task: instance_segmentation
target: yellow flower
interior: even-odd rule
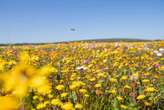
[[[0,70],[3,71],[4,69],[5,64],[7,63],[4,59],[0,58]]]
[[[39,57],[37,56],[32,56],[31,59],[33,61],[38,61],[39,59]]]
[[[62,83],[65,81],[61,79],[59,82]]]
[[[117,79],[115,78],[110,78],[110,82],[112,83],[116,83],[117,81]]]
[[[29,85],[33,88],[37,88],[43,85],[48,83],[47,79],[45,78],[47,77],[43,77],[38,75],[39,76],[35,76],[30,80]]]
[[[88,92],[87,91],[86,89],[80,89],[79,92],[84,94]]]
[[[52,99],[51,102],[52,105],[57,106],[61,106],[62,104],[62,102],[58,99]]]
[[[114,88],[110,90],[105,91],[108,93],[115,94],[116,94],[116,89]]]
[[[33,96],[34,101],[35,100],[39,98],[36,94],[35,96]]]
[[[21,83],[17,84],[17,86],[15,87],[15,91],[14,89],[12,93],[13,94],[16,96],[20,97],[21,98],[25,96],[27,92],[28,87],[27,83]]]
[[[73,110],[74,108],[72,103],[71,102],[67,102],[63,104],[61,108],[64,110]]]
[[[57,84],[56,89],[60,91],[64,89],[64,85],[58,85]]]
[[[33,66],[25,64],[19,64],[13,68],[11,72],[11,74],[15,75],[19,75],[23,78],[21,79],[25,78],[23,79],[31,78],[36,72],[35,68]]]
[[[125,85],[124,88],[126,89],[130,89],[132,88],[128,85]]]
[[[124,99],[120,96],[117,96],[117,98],[120,102],[121,101]]]
[[[96,88],[100,88],[102,86],[101,83],[98,83],[93,86]]]
[[[20,65],[20,64],[16,66],[12,69],[12,70],[5,74],[2,79],[4,81],[4,85],[3,85],[5,90],[8,91],[12,92],[10,91],[12,91],[13,94],[19,97],[24,97],[26,95],[29,84],[29,80],[31,80],[33,75],[35,74],[35,70],[32,66],[24,64]]]
[[[132,76],[137,77],[140,75],[137,73],[133,73]]]
[[[147,106],[151,106],[152,104],[151,103],[146,101],[145,103],[144,101],[144,105]]]
[[[99,73],[97,74],[98,78],[102,77],[106,78],[107,77],[106,73]]]
[[[48,94],[48,98],[53,98],[53,95],[52,94]]]
[[[39,101],[43,101],[44,99],[41,95],[39,98]]]
[[[44,103],[39,103],[36,108],[38,109],[42,109],[46,107]]]
[[[49,94],[50,93],[52,88],[50,83],[49,83],[48,79],[45,78],[47,77],[40,76],[36,76],[32,78],[29,83],[30,87],[32,87],[35,91],[36,89],[38,93],[39,92],[41,94],[46,95],[44,94]]]
[[[130,78],[132,79],[130,80],[137,80],[139,76],[139,74],[137,73],[133,73]]]
[[[3,71],[4,69],[4,64],[0,64],[0,71]]]
[[[126,109],[129,108],[125,105],[121,104],[120,106],[122,109]]]
[[[158,90],[153,87],[148,87],[143,91],[148,92],[157,92]]]
[[[70,78],[71,81],[72,79],[72,81],[76,79],[77,76],[76,73],[73,73]]]
[[[127,77],[129,76],[125,75],[121,77],[120,80],[127,80],[129,78]]]
[[[24,64],[28,64],[30,59],[30,57],[28,53],[29,52],[24,51],[20,53],[20,57],[18,58],[20,58],[20,62]]]
[[[160,77],[160,75],[154,75],[154,78],[159,79]]]
[[[43,66],[40,70],[39,68],[38,74],[39,72],[39,75],[47,76],[52,73],[56,73],[57,72],[56,68],[53,68],[53,67],[49,65],[47,65]]]
[[[10,65],[14,65],[18,63],[14,60],[11,60],[7,63]]]
[[[83,105],[78,103],[75,105],[76,110],[77,109],[82,109],[83,107]]]
[[[151,81],[148,79],[144,79],[143,78],[142,83],[149,83]]]
[[[50,102],[49,101],[44,101],[43,103],[46,107]]]
[[[87,85],[83,82],[81,81],[73,81],[71,85],[68,87],[72,90],[73,90],[82,86],[83,86]]]
[[[64,98],[68,96],[68,93],[65,92],[61,94],[61,97]]]
[[[37,88],[38,93],[45,95],[45,94],[49,94],[51,91],[51,85],[47,84],[43,85],[41,87]]]
[[[146,76],[148,76],[152,73],[148,72],[145,72],[144,75]]]
[[[136,98],[139,100],[141,100],[145,98],[145,95],[140,95]]]
[[[15,98],[11,96],[0,96],[0,110],[17,110],[19,106],[19,104]]]
[[[94,78],[89,78],[89,81],[93,82],[94,81],[97,79],[93,77]]]
[[[89,97],[89,94],[87,94],[83,95],[87,98]]]
[[[75,85],[71,85],[69,87],[71,90],[75,90],[77,86]]]

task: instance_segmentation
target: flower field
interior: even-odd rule
[[[148,42],[77,42],[41,45],[3,46],[0,47],[0,110],[164,110],[164,41],[152,41]]]

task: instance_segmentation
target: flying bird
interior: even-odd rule
[[[76,31],[76,29],[74,28],[70,28],[70,31]]]

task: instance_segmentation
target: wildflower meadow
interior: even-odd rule
[[[0,46],[0,110],[164,110],[164,41],[151,41],[145,42],[139,41],[141,42],[74,42],[53,44],[33,45],[16,45]]]

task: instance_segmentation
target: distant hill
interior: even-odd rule
[[[164,41],[159,39],[154,40],[140,39],[128,39],[124,38],[126,39],[120,38],[112,38],[110,39],[96,39],[82,40],[67,41],[59,42],[49,42],[45,43],[47,42],[43,43],[19,43],[5,44],[0,44],[0,46],[4,46],[15,45],[39,45],[54,44],[64,43],[75,42],[144,42],[159,41]]]
[[[158,40],[153,40],[139,39],[128,39],[124,38],[126,39],[122,38],[112,38],[110,39],[96,39],[82,40],[78,40],[80,41],[93,42],[93,41],[98,42],[121,42],[119,41],[126,42],[139,42],[143,41],[147,42],[150,41],[148,42],[153,41],[161,41],[157,39]],[[74,42],[73,40],[72,42]]]

